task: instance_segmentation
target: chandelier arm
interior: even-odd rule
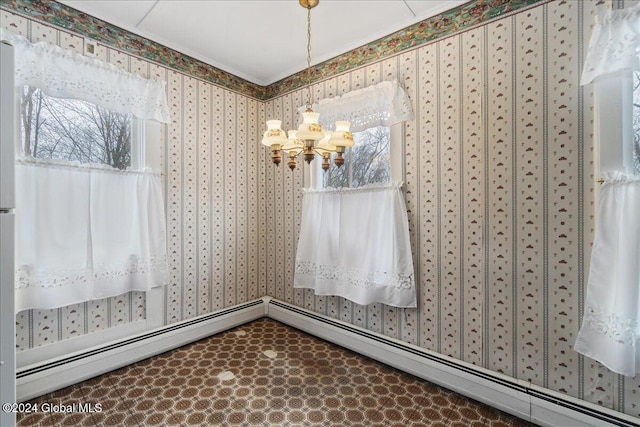
[[[314,146],[313,151],[321,157],[323,157],[323,151],[321,151],[317,150]],[[331,153],[330,154],[331,156]]]

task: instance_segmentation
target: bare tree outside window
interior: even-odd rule
[[[84,101],[54,98],[46,95],[39,89],[26,86],[22,90],[21,109],[22,133],[22,151],[24,155],[36,158],[75,161],[85,164],[104,164],[122,170],[131,165],[131,115],[121,114],[113,112]]]
[[[341,168],[332,167],[324,174],[323,179],[324,187],[346,187],[357,188],[368,184],[389,182],[391,174],[390,161],[390,127],[379,126],[354,133],[355,146],[347,150],[345,163]]]
[[[633,158],[634,174],[640,174],[640,72],[634,72],[633,90]]]

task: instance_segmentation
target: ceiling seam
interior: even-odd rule
[[[149,15],[155,8],[158,4],[160,0],[156,0],[155,2],[140,20],[135,24],[135,28],[138,28],[142,23]]]
[[[413,15],[415,17],[417,17],[416,13],[415,13],[409,5],[406,0],[403,0],[403,2],[405,5]]]

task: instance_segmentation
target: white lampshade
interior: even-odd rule
[[[309,110],[303,113],[303,123],[299,127],[297,133],[297,138],[303,140],[314,140],[314,141],[322,139],[324,136],[321,125],[318,122],[319,114]]]
[[[336,150],[335,146],[334,146],[329,143],[330,137],[331,139],[332,132],[328,131],[324,131],[324,138],[320,141],[316,147],[316,152],[317,150],[320,154],[331,153],[335,152]]]
[[[262,142],[263,145],[271,147],[273,145],[283,145],[287,143],[287,137],[285,132],[281,128],[281,120],[270,120],[266,122],[268,129],[264,132]]]
[[[288,139],[286,143],[282,146],[282,150],[288,153],[291,153],[291,151],[294,151],[296,155],[302,151],[304,147],[303,142],[297,138],[295,130],[288,130]]]
[[[350,147],[354,145],[353,134],[349,131],[350,127],[350,121],[336,121],[336,131],[332,133],[329,143],[330,144],[337,147]]]

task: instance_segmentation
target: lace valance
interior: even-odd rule
[[[590,41],[586,58],[584,65],[581,84],[585,85],[590,83],[599,76],[625,70],[640,71],[640,5],[629,8],[613,10],[609,10],[604,14],[596,17],[596,21]]]
[[[337,97],[323,99],[311,106],[315,112],[320,113],[319,121],[324,129],[334,130],[335,121],[346,120],[351,122],[351,131],[356,132],[378,126],[387,126],[404,121],[414,119],[414,115],[411,102],[406,92],[397,81],[387,81],[362,89],[352,91]],[[298,109],[301,114],[307,107],[303,106]]]
[[[154,119],[160,122],[169,123],[170,119],[165,88],[167,82],[144,78],[135,74],[122,71],[115,66],[95,58],[86,57],[76,52],[43,42],[32,44],[25,38],[0,28],[0,40],[6,40],[14,46],[15,58],[15,81],[17,86],[32,86],[40,88],[47,95],[58,98],[83,100],[121,114],[131,114],[142,119]]]

